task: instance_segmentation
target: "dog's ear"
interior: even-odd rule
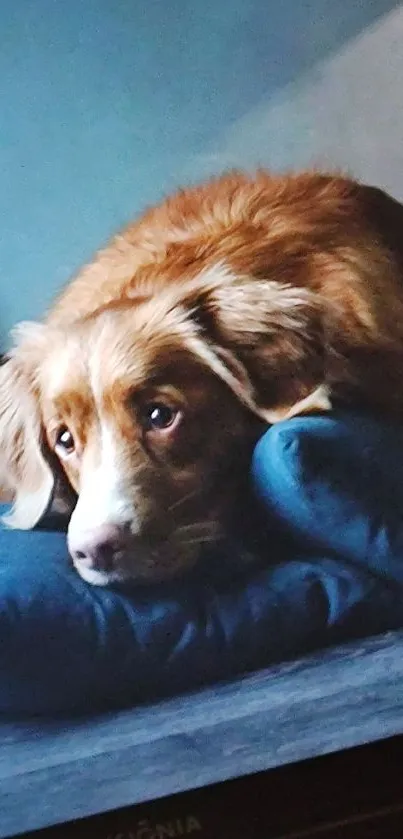
[[[193,299],[193,314],[209,345],[209,349],[226,367],[232,380],[227,382],[254,412],[270,423],[301,413],[329,410],[330,403],[324,381],[324,343],[321,308],[317,296],[307,289],[283,284],[279,282],[221,275],[218,282],[208,276],[203,288]]]
[[[38,400],[29,371],[23,361],[18,358],[18,351],[0,367],[0,484],[8,490],[13,497],[13,509],[4,519],[9,526],[28,530],[37,523],[47,508],[53,491],[54,481],[52,470],[44,455],[41,424]]]
[[[43,350],[49,340],[49,330],[41,324],[23,323],[14,332],[15,346],[0,367],[0,486],[7,496],[13,498],[13,508],[4,518],[6,524],[14,528],[29,529],[35,526],[45,514],[53,514],[63,518],[71,513],[76,499],[58,462],[47,447],[42,423],[37,372]]]

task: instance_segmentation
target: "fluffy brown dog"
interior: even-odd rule
[[[78,496],[68,529],[69,548],[78,572],[87,580],[98,585],[129,578],[159,579],[177,572],[195,561],[202,543],[218,537],[231,522],[245,496],[249,457],[263,424],[303,411],[328,409],[332,397],[403,418],[403,304],[403,208],[381,192],[338,176],[313,173],[279,176],[261,172],[254,177],[236,172],[175,194],[112,240],[63,292],[44,324],[22,325],[7,363],[0,368],[0,483],[7,482],[16,499],[10,521],[16,527],[32,527],[43,514],[62,474]]]

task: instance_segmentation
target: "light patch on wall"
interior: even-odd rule
[[[251,168],[266,166],[275,170],[313,165],[323,168],[340,168],[363,180],[381,186],[399,198],[403,199],[403,111],[401,105],[401,81],[403,77],[403,7],[391,12],[351,41],[337,54],[320,64],[303,78],[287,86],[232,125],[209,151],[192,160],[186,167],[185,177],[202,177],[233,167]]]

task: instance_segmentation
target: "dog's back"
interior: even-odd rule
[[[51,313],[51,321],[80,317],[112,301],[143,294],[149,295],[163,283],[182,279],[218,262],[225,262],[235,273],[279,281],[319,286],[324,278],[314,263],[323,258],[338,260],[350,269],[352,281],[372,266],[376,281],[378,264],[384,262],[386,250],[401,265],[403,261],[403,207],[379,189],[362,186],[344,177],[309,172],[293,175],[271,175],[263,171],[254,176],[234,172],[201,185],[181,190],[146,212],[141,218],[114,237],[63,291]]]
[[[245,340],[239,340],[238,351],[254,365],[254,374],[260,389],[274,363],[280,380],[298,377],[299,360],[293,371],[284,359],[299,356],[294,335],[281,332],[282,311],[278,312],[279,335],[260,353],[258,336],[273,330],[273,323],[267,324],[261,303],[266,281],[268,296],[275,285],[309,291],[313,307],[302,328],[308,330],[310,349],[306,367],[316,366],[309,378],[315,377],[321,364],[328,385],[342,397],[365,401],[381,411],[403,412],[399,367],[403,353],[403,207],[377,188],[362,186],[343,176],[311,172],[276,176],[261,171],[255,176],[234,172],[202,185],[181,190],[150,210],[111,241],[63,292],[48,318],[52,324],[67,323],[118,301],[131,300],[133,304],[154,297],[171,284],[187,296],[189,281],[221,267],[236,277],[259,281],[259,290],[247,300],[228,291],[226,306],[236,312],[238,324],[245,323]],[[219,338],[232,348],[233,340],[222,324]],[[287,404],[288,394],[280,388],[274,398]]]

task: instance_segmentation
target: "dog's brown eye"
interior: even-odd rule
[[[153,403],[148,405],[145,412],[145,425],[147,430],[153,430],[157,431],[166,429],[173,425],[174,422],[178,415],[178,411],[171,407],[162,403]]]
[[[62,426],[59,430],[57,434],[55,444],[55,448],[59,453],[62,457],[69,455],[74,452],[75,446],[74,440],[73,436],[69,430],[66,426]]]

